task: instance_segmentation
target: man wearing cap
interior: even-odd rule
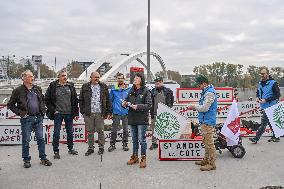
[[[155,121],[157,113],[158,105],[158,103],[162,103],[172,108],[174,101],[173,91],[170,89],[164,86],[163,79],[161,76],[159,76],[155,78],[155,89],[154,87],[151,91],[152,103],[153,105],[151,109],[151,120],[152,138],[152,144],[149,149],[152,150],[157,148],[158,147],[157,140],[153,135],[154,135]]]
[[[216,151],[213,139],[214,129],[214,128],[216,124],[217,102],[217,98],[215,90],[213,86],[214,85],[209,85],[209,82],[207,77],[203,75],[199,75],[196,79],[196,83],[200,89],[202,89],[200,100],[198,105],[189,105],[189,109],[193,110],[197,110],[199,114],[198,115],[199,124],[201,125],[202,139],[202,141],[205,146],[205,154],[204,159],[200,162],[195,162],[196,165],[201,165],[200,171],[206,171],[215,170],[216,168],[215,162],[216,160]]]

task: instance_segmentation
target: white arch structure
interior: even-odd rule
[[[94,63],[87,68],[87,71],[85,71],[80,75],[78,79],[81,80],[87,80],[92,72],[97,70],[101,65],[109,59],[115,57],[122,55],[126,55],[127,57],[120,61],[115,64],[114,65],[109,71],[102,76],[101,81],[107,81],[108,78],[112,77],[120,70],[124,67],[126,66],[133,61],[136,60],[143,66],[146,68],[146,65],[140,59],[141,56],[147,55],[147,52],[142,51],[144,52],[139,52],[131,54],[125,53],[114,53],[100,59],[95,63]],[[164,73],[165,79],[167,79],[167,74],[165,65],[162,59],[158,54],[154,52],[150,52],[150,55],[154,56],[157,59],[161,66]],[[151,71],[151,76],[153,79],[153,75]]]

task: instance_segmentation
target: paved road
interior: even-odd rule
[[[96,154],[87,157],[83,156],[88,144],[76,144],[75,146],[79,153],[78,157],[67,154],[67,147],[61,144],[61,160],[52,160],[52,145],[46,145],[47,154],[54,164],[50,167],[45,167],[39,164],[37,148],[35,144],[31,146],[32,163],[32,167],[28,169],[22,168],[21,153],[21,146],[0,146],[0,189],[44,188],[49,189],[66,188],[70,189],[77,188],[100,188],[107,189],[111,188],[120,189],[148,189],[152,188],[175,189],[208,189],[212,188],[222,189],[233,188],[244,189],[254,189],[266,186],[284,186],[284,137],[280,143],[268,143],[266,138],[262,138],[259,144],[255,145],[249,143],[248,139],[244,139],[244,143],[247,153],[243,159],[234,159],[230,153],[225,150],[220,156],[218,153],[217,167],[217,171],[205,172],[201,172],[194,162],[188,161],[159,161],[157,151],[148,151],[148,167],[145,169],[140,169],[137,165],[131,166],[127,166],[126,164],[131,152],[123,152],[119,143],[117,150],[111,153],[107,152],[103,155],[103,162],[100,164],[100,156]]]

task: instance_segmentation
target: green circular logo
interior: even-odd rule
[[[155,125],[155,129],[154,129],[157,135],[158,135],[163,139],[174,139],[175,137],[179,132],[180,126],[179,122],[176,117],[172,114],[168,112],[163,112],[156,117]]]
[[[275,110],[274,108],[273,115],[273,120],[276,126],[280,129],[284,129],[284,104],[279,105]]]

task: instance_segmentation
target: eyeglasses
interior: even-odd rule
[[[260,75],[265,75],[267,73],[260,73]]]
[[[121,80],[125,78],[118,78],[116,79],[121,79]]]

